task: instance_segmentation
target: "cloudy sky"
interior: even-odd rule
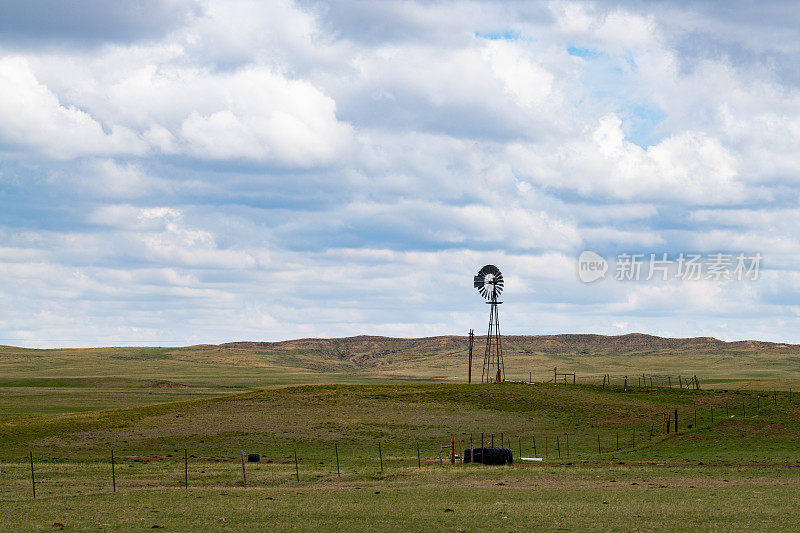
[[[800,10],[791,2],[450,2],[135,0],[0,2],[0,343],[24,346],[170,345],[370,334],[411,337],[485,330],[489,310],[472,286],[472,276],[486,262],[498,265],[507,279],[500,324],[504,333],[639,333],[800,342],[800,149]],[[762,257],[758,279],[737,279],[732,275],[684,279],[677,270],[646,280],[650,253],[670,261],[684,254]],[[611,263],[606,277],[588,285],[578,279],[577,256],[592,249]],[[621,253],[644,255],[642,280],[615,279]]]

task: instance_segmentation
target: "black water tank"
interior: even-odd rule
[[[485,447],[483,448],[477,447],[475,448],[467,448],[464,452],[464,462],[468,463],[472,462],[489,465],[501,465],[513,463],[513,451],[509,448]]]

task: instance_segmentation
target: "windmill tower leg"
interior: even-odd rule
[[[496,303],[494,306],[495,310],[494,317],[495,315],[495,344],[497,363],[497,377],[496,381],[499,383],[505,380],[504,367],[501,339],[499,331],[499,310]]]
[[[489,328],[486,341],[484,359],[481,382],[484,383],[490,383],[492,378],[491,372],[492,360],[491,348],[493,309],[490,312]]]
[[[490,302],[490,311],[489,324],[486,341],[484,363],[484,367],[482,375],[482,382],[487,383],[495,382],[497,383],[501,382],[505,379],[502,354],[502,349],[499,331],[499,314],[497,306],[498,302],[495,300]]]

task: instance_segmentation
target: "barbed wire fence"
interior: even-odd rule
[[[590,373],[579,375],[574,371],[559,370],[556,366],[551,373],[545,377],[538,373],[529,372],[528,383],[549,383],[569,385],[571,384],[598,385],[602,388],[620,388],[624,390],[633,389],[676,389],[701,390],[700,381],[695,374],[655,374],[651,373],[631,374],[605,374]]]
[[[187,448],[147,454],[127,452],[121,447],[101,451],[84,449],[77,453],[37,450],[0,459],[0,500],[7,501],[129,491],[202,488],[269,487],[295,483],[325,482],[340,479],[384,479],[389,472],[408,473],[434,468],[463,467],[482,467],[464,461],[467,451],[476,448],[510,448],[515,456],[514,467],[530,467],[542,464],[561,464],[577,460],[605,460],[641,450],[687,432],[713,429],[721,422],[731,419],[758,419],[764,410],[792,408],[800,403],[790,391],[742,394],[740,402],[729,399],[722,403],[712,403],[703,408],[681,406],[660,410],[656,419],[634,425],[596,426],[588,424],[568,432],[546,429],[536,432],[478,432],[442,435],[439,439],[371,439],[279,441],[272,444],[244,445],[233,453],[205,452]]]

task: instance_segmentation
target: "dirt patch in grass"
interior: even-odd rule
[[[150,388],[173,389],[177,389],[188,388],[188,385],[171,381],[163,380],[152,380],[146,385]]]
[[[797,437],[797,433],[788,428],[784,423],[765,420],[728,420],[723,422],[719,425],[719,429],[723,429],[729,431],[752,437]]]

